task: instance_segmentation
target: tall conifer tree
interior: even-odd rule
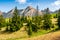
[[[58,27],[60,30],[60,10],[59,8],[58,15]]]
[[[46,9],[46,14],[44,14],[44,17],[43,28],[47,30],[48,28],[49,30],[52,25],[51,16],[49,12],[49,8]]]
[[[20,18],[20,16],[18,16],[18,11],[16,6],[13,14],[12,21],[10,25],[10,31],[14,32],[15,31],[19,30],[22,24]]]

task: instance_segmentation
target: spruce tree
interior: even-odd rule
[[[33,18],[33,22],[37,27],[39,30],[41,27],[42,20],[41,16],[37,16]]]
[[[51,16],[49,12],[49,8],[46,9],[46,14],[44,14],[44,17],[43,28],[47,30],[48,29],[50,29],[52,25]]]
[[[19,30],[23,24],[21,23],[20,16],[18,16],[18,11],[16,6],[13,14],[12,21],[10,25],[10,31],[13,32]]]
[[[2,15],[0,15],[0,29],[5,26],[5,21]]]
[[[41,28],[40,27],[42,20],[41,15],[39,15],[39,10],[37,5],[37,8],[35,17],[33,17],[33,24],[34,22],[37,27],[37,28]],[[36,28],[36,30],[37,30],[37,29]]]
[[[27,25],[27,30],[28,28],[27,32],[29,36],[29,38],[32,34],[32,25],[31,27],[32,23],[31,20],[28,20]]]
[[[60,30],[60,10],[59,8],[58,15],[58,27]]]
[[[29,36],[29,38],[32,34],[32,32],[37,32],[37,26],[31,21],[34,20],[30,17],[28,17],[27,20],[27,30],[28,28],[27,32]]]
[[[38,30],[38,26],[40,25],[41,19],[40,21],[40,16],[38,16],[38,5],[37,7],[36,13],[35,17],[32,17],[28,16],[27,18],[27,22],[28,34],[30,37],[32,34],[32,32],[37,32]]]

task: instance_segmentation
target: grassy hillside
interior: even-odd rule
[[[3,30],[0,31],[0,40],[2,39],[3,40],[18,40],[23,39],[21,40],[28,38],[27,32],[25,31],[25,27],[22,27],[19,31],[11,33],[3,31],[5,30],[5,27],[1,29]],[[58,20],[55,18],[56,19],[52,19],[52,23],[54,24],[55,27],[50,29],[51,30],[43,30],[41,29],[36,33],[33,32],[31,38],[34,37],[40,36],[41,35],[46,34],[52,31],[55,31],[56,27],[57,28],[59,27],[53,23],[57,23],[55,22]],[[8,21],[8,19],[5,20]]]

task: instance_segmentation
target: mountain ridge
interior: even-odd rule
[[[36,12],[37,10],[31,6],[26,7],[28,8],[22,9],[18,9],[18,15],[23,16],[23,12],[24,14],[24,16],[35,16],[36,14]],[[12,9],[6,13],[2,13],[5,18],[8,18],[13,16],[13,13],[15,9]],[[39,13],[37,14],[42,15],[42,12],[40,11],[37,12]]]
[[[24,16],[35,16],[37,11],[38,10],[32,7],[33,6],[29,6],[24,9],[18,9],[18,15],[23,16],[24,13]],[[14,13],[15,8],[12,9],[6,13],[1,11],[0,10],[0,15],[3,15],[3,17],[8,18],[12,17],[13,15],[13,11]],[[39,9],[38,11],[38,15],[41,15],[45,13],[46,11],[46,9],[40,11]],[[57,13],[58,10],[57,10],[53,12],[49,10],[50,13]]]

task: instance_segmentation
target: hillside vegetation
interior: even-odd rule
[[[0,39],[3,40],[16,40],[20,39],[18,40],[22,39],[23,39],[23,40],[27,38],[31,38],[37,36],[45,34],[59,30],[60,30],[60,9],[57,16],[57,14],[50,14],[49,12],[49,8],[46,9],[46,14],[40,15],[39,17],[38,13],[38,9],[36,12],[36,15],[32,17],[30,16],[24,16],[24,13],[23,16],[18,15],[18,11],[16,6],[15,9],[13,13],[13,17],[11,18],[6,18],[6,19],[2,17],[4,16],[0,15]],[[54,34],[54,33],[53,32],[53,34]],[[44,37],[44,36],[43,35],[43,37]],[[39,37],[38,36],[38,38],[39,38]]]

